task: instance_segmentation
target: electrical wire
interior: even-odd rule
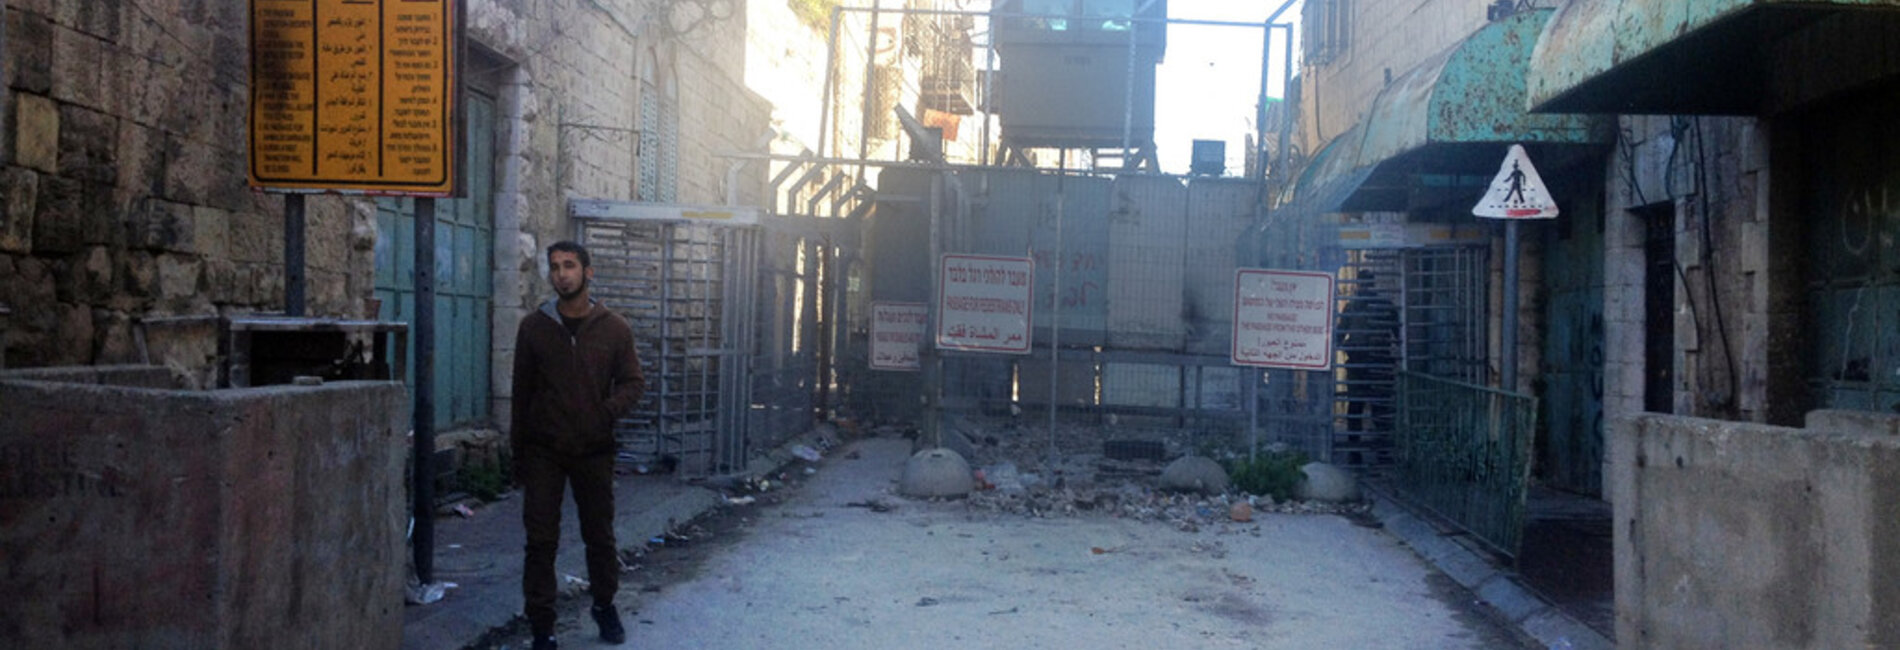
[[[1720,340],[1729,389],[1726,395],[1714,405],[1731,417],[1736,414],[1737,397],[1740,387],[1722,305],[1715,283],[1717,272],[1716,257],[1713,252],[1712,219],[1709,196],[1711,189],[1708,179],[1710,172],[1707,161],[1705,134],[1700,116],[1691,117],[1696,140],[1697,172],[1697,196],[1700,206],[1703,263],[1706,269],[1704,276],[1707,298],[1714,312],[1716,330]]]

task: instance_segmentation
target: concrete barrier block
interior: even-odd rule
[[[1900,436],[1900,414],[1888,414],[1876,412],[1824,409],[1810,412],[1805,417],[1805,428],[1816,431],[1835,432],[1852,435],[1893,436]]]
[[[1881,419],[1867,414],[1823,413],[1809,421],[1830,427],[1818,430],[1651,414],[1617,422],[1611,429],[1612,491],[1616,500],[1615,546],[1618,643],[1635,647],[1880,647],[1900,643],[1900,622],[1879,614],[1900,607],[1900,526],[1889,513],[1900,494],[1900,437],[1868,434]]]
[[[214,391],[173,390],[96,383],[170,381],[170,371],[161,367],[21,371],[0,374],[0,503],[10,518],[0,530],[0,556],[10,558],[12,588],[36,595],[0,610],[0,644],[9,647],[274,647],[303,640],[336,647],[393,648],[400,646],[405,547],[404,436],[408,398],[399,382],[337,382],[318,387],[276,387]]]

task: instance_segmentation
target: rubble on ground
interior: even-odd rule
[[[1265,514],[1364,514],[1370,506],[1363,502],[1330,503],[1318,501],[1276,500],[1269,496],[1242,494],[1231,490],[1215,494],[1178,493],[1160,489],[1160,478],[1169,460],[1197,452],[1193,432],[1148,430],[1129,433],[1161,442],[1166,451],[1165,458],[1108,458],[1103,455],[1104,441],[1119,439],[1115,428],[1059,423],[1052,437],[1047,426],[1031,427],[1012,422],[978,424],[966,419],[952,419],[944,435],[961,437],[970,451],[967,458],[978,484],[961,502],[972,512],[1010,514],[1041,518],[1101,516],[1160,522],[1188,532],[1219,524],[1257,522]],[[872,434],[924,437],[913,430],[879,427]],[[938,446],[927,440],[917,440],[919,448]]]
[[[1369,506],[1363,503],[1330,503],[1311,501],[1277,501],[1269,497],[1229,493],[1210,496],[1160,492],[1154,488],[1125,483],[1115,487],[1092,485],[1079,487],[1047,488],[1010,492],[995,490],[973,492],[962,501],[972,511],[1013,514],[1042,518],[1092,516],[1105,516],[1166,523],[1182,530],[1193,531],[1206,526],[1233,521],[1236,503],[1249,503],[1247,518],[1252,519],[1266,513],[1289,514],[1356,514],[1365,512]]]

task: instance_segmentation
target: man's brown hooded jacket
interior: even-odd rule
[[[513,371],[511,444],[518,459],[527,446],[538,446],[571,456],[611,452],[615,446],[612,424],[638,403],[646,386],[628,322],[596,301],[573,335],[561,321],[555,301],[550,300],[521,321],[517,335]]]

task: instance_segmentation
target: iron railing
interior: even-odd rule
[[[1436,512],[1505,555],[1516,558],[1523,532],[1538,401],[1532,396],[1408,371],[1400,373],[1400,419],[1395,438],[1397,446],[1397,489],[1411,501]]]

